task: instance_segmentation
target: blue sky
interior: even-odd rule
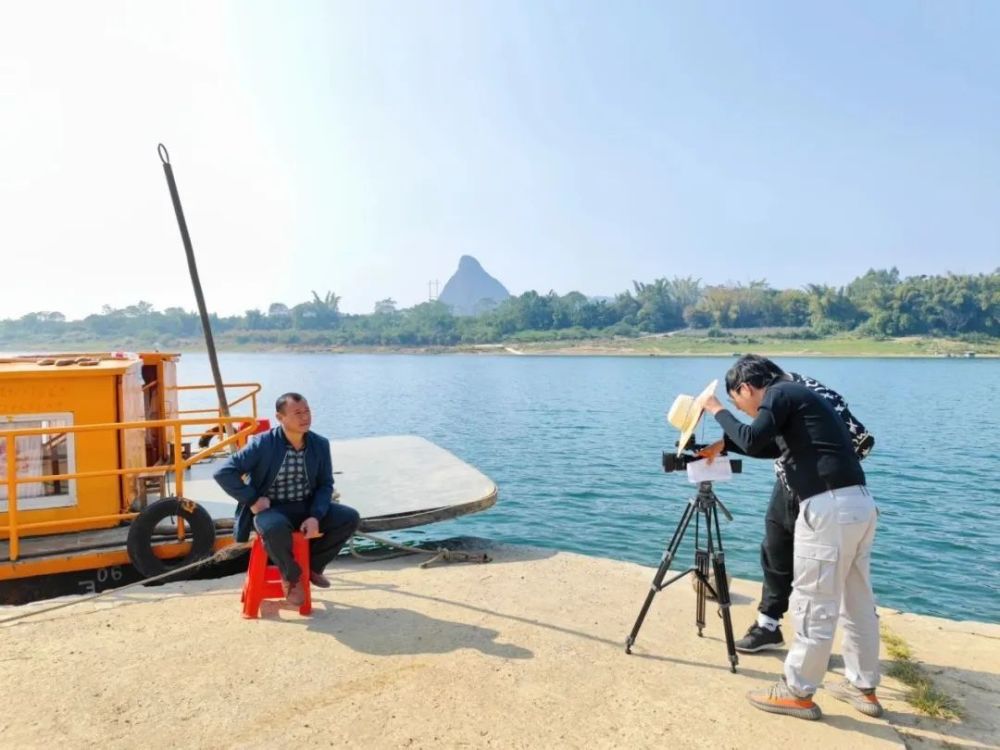
[[[0,179],[0,212],[18,256],[14,271],[33,282],[0,300],[0,316],[53,308],[74,315],[145,299],[159,306],[193,304],[154,144],[163,139],[171,149],[211,308],[228,313],[334,290],[350,312],[368,312],[384,296],[409,306],[426,298],[428,279],[447,280],[462,254],[472,254],[515,294],[530,289],[609,295],[659,276],[695,276],[709,283],[767,278],[775,287],[846,283],[870,267],[898,266],[903,275],[988,272],[1000,266],[1000,52],[1000,5],[988,2],[770,3],[467,2],[130,3],[4,7],[0,44],[0,76],[15,136],[0,153],[10,167]],[[97,262],[111,280],[80,292],[78,275]],[[55,257],[68,282],[42,277]],[[156,272],[138,256],[168,260]]]

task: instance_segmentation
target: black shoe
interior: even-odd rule
[[[322,588],[328,588],[331,586],[331,582],[326,576],[319,572],[311,571],[309,576],[310,582],[313,585]]]
[[[742,653],[754,653],[765,650],[777,649],[785,645],[781,633],[780,626],[773,631],[754,623],[749,628],[746,635],[735,642],[735,650]]]

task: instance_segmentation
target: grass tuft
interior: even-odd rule
[[[883,626],[880,630],[881,639],[886,645],[889,654],[893,659],[901,661],[911,661],[914,657],[908,644],[899,636],[893,633]]]
[[[906,701],[924,715],[941,719],[960,719],[963,715],[962,707],[956,699],[944,693],[934,686],[933,681],[920,664],[915,661],[912,649],[902,638],[882,626],[880,630],[881,638],[894,662],[887,671],[888,675],[897,679],[910,688],[905,697]]]

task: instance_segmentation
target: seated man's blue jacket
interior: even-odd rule
[[[250,507],[258,498],[265,496],[276,478],[284,460],[288,444],[281,426],[277,426],[268,432],[253,437],[245,447],[229,457],[225,463],[214,472],[214,478],[223,489],[238,502],[235,519],[234,535],[237,542],[248,541],[252,526],[253,514]],[[310,516],[321,520],[330,508],[333,489],[332,463],[329,440],[311,431],[305,434],[305,462],[310,494],[306,499]]]

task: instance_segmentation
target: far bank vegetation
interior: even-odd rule
[[[701,336],[705,340],[730,338],[743,332],[742,342],[756,343],[746,332],[762,332],[767,338],[806,341],[848,336],[860,340],[882,340],[910,336],[945,337],[974,344],[994,344],[1000,335],[1000,269],[989,274],[901,277],[896,268],[869,271],[844,287],[811,284],[801,289],[773,289],[766,281],[713,286],[691,277],[634,282],[633,287],[607,299],[592,299],[578,292],[541,294],[532,290],[493,306],[477,316],[455,316],[447,306],[434,300],[400,310],[393,299],[379,300],[371,314],[344,314],[340,309],[340,298],[330,291],[294,305],[274,301],[265,309],[249,309],[242,315],[211,318],[214,332],[223,346],[271,348],[380,347],[425,347],[606,339],[636,339],[675,334]],[[12,351],[29,347],[74,348],[85,342],[117,343],[128,348],[197,346],[202,334],[198,315],[176,306],[160,311],[145,301],[121,309],[105,306],[101,313],[70,321],[59,311],[34,311],[17,319],[0,321],[0,346]]]

